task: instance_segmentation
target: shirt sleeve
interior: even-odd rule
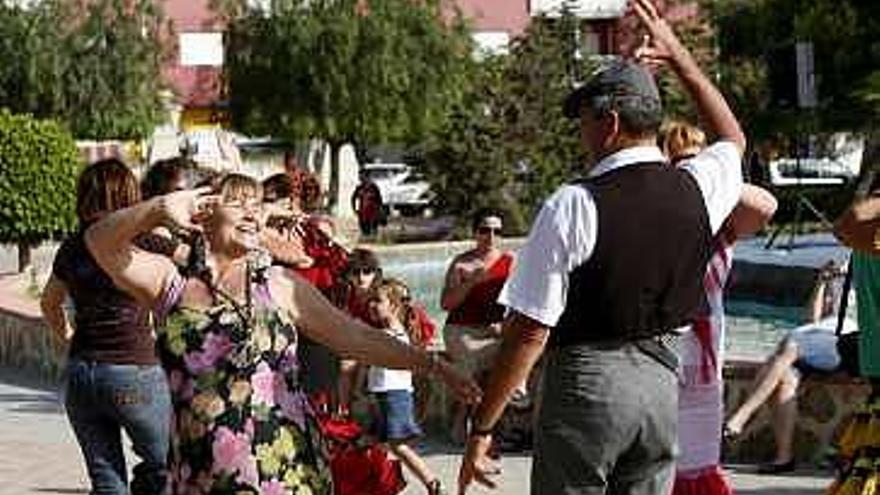
[[[682,166],[695,178],[702,193],[707,210],[712,233],[717,233],[730,213],[739,201],[743,182],[741,164],[741,156],[736,145],[728,141],[720,141],[706,148]]]
[[[498,302],[548,327],[554,327],[565,309],[570,270],[587,260],[595,244],[596,208],[592,197],[585,188],[578,186],[565,186],[550,198],[543,206],[524,245],[517,254],[513,272],[499,296]]]

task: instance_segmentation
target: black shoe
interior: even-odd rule
[[[738,438],[741,433],[733,430],[725,423],[723,426],[722,437],[724,443],[731,444],[737,442]]]
[[[765,474],[774,475],[786,473],[791,472],[795,470],[795,463],[794,458],[784,463],[770,463],[764,464],[758,467],[757,474]]]
[[[441,483],[439,479],[436,479],[429,483],[427,487],[428,491],[428,495],[446,495],[446,491],[443,488]]]

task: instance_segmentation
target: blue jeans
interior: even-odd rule
[[[94,495],[123,495],[129,493],[126,467],[121,436],[123,428],[132,442],[134,451],[142,461],[134,467],[131,494],[168,494],[167,460],[170,444],[171,403],[167,380],[161,366],[122,365],[88,362],[70,358],[66,373],[66,410],[86,462]]]

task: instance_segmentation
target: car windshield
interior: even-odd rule
[[[366,170],[366,174],[369,179],[374,181],[379,180],[387,180],[400,172],[392,169],[384,169],[376,168]]]
[[[412,171],[403,181],[403,183],[413,183],[426,182],[427,180],[425,175],[420,172]]]

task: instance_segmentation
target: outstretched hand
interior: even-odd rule
[[[681,48],[681,44],[676,34],[655,7],[651,0],[634,0],[632,6],[636,15],[649,34],[644,36],[642,44],[635,50],[634,55],[639,62],[651,66],[657,66],[667,63]]]
[[[453,366],[444,361],[440,361],[438,369],[438,374],[445,383],[456,395],[458,399],[467,404],[477,404],[482,398],[482,391],[475,381],[468,375],[461,372]]]
[[[210,187],[175,192],[158,197],[158,205],[163,223],[192,232],[202,232],[201,223],[209,216],[212,210],[220,201],[220,196],[212,194]]]

